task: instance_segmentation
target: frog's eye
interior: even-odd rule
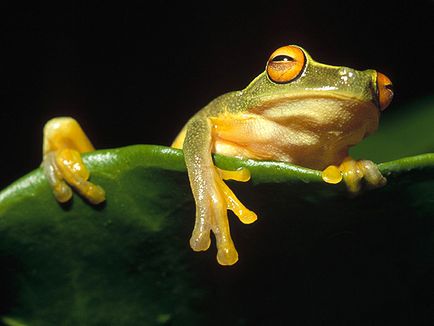
[[[394,94],[393,91],[393,86],[391,81],[388,77],[383,74],[379,72],[377,72],[377,86],[378,98],[380,106],[381,111],[382,111],[387,108],[388,104],[389,105],[392,100]]]
[[[300,75],[303,69],[305,62],[305,56],[302,50],[295,46],[285,46],[276,50],[270,57],[267,64],[266,70],[269,77],[273,82],[280,83],[287,83],[293,80]]]

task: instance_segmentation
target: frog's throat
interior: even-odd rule
[[[365,129],[363,138],[377,130],[380,116],[380,111],[374,102],[370,100],[366,101],[344,95],[332,96],[322,96],[310,96],[308,97],[292,96],[276,98],[261,102],[251,108],[249,112],[283,125],[301,123],[300,128],[304,129],[310,126],[327,126],[340,128],[350,131],[363,125]]]

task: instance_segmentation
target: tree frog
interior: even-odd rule
[[[357,193],[363,183],[375,187],[384,185],[386,181],[374,163],[366,160],[356,161],[348,156],[348,150],[378,128],[380,114],[391,102],[393,95],[392,83],[385,75],[374,70],[359,71],[351,68],[327,65],[317,62],[300,46],[288,45],[279,48],[271,54],[266,64],[265,71],[255,78],[245,89],[228,93],[213,100],[190,119],[173,142],[172,146],[183,150],[191,187],[196,207],[196,216],[190,244],[193,251],[206,251],[211,243],[211,231],[216,239],[218,263],[222,265],[234,265],[239,258],[230,234],[227,210],[232,210],[243,223],[253,223],[257,218],[256,214],[245,207],[228,187],[223,180],[249,181],[249,171],[242,169],[235,171],[222,170],[214,166],[212,153],[249,159],[282,161],[322,171],[322,179],[328,183],[345,182],[350,192]],[[80,153],[94,150],[92,145],[76,121],[68,117],[51,119],[44,128],[43,167],[56,199],[63,203],[71,198],[71,186],[92,203],[96,204],[105,200],[104,189],[88,181],[89,173],[81,160]]]

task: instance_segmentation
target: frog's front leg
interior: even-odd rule
[[[55,198],[60,202],[66,202],[70,200],[72,196],[71,186],[84,197],[93,204],[98,204],[105,200],[105,192],[101,187],[88,181],[89,177],[89,172],[81,158],[81,153],[93,151],[95,149],[75,119],[68,117],[60,117],[49,120],[44,127],[43,152],[43,160],[42,165],[46,177],[53,191]]]
[[[364,180],[368,187],[374,188],[382,186],[386,184],[387,180],[380,172],[376,164],[368,160],[355,160],[347,156],[339,166],[329,165],[322,173],[322,179],[328,183],[334,184],[344,181],[350,193],[356,194],[360,192],[362,184],[362,180]]]
[[[232,210],[240,219],[244,223],[253,223],[256,219],[256,214],[244,207],[224,182],[223,179],[232,179],[240,181],[247,181],[250,176],[247,170],[233,171],[226,171],[218,169],[214,166],[211,154],[212,142],[211,123],[209,119],[203,116],[197,116],[188,123],[183,147],[190,183],[196,206],[196,216],[194,228],[190,241],[191,248],[196,251],[206,251],[210,245],[210,231],[214,233],[218,250],[217,261],[222,265],[234,265],[238,259],[238,255],[231,237],[227,213],[228,209]]]

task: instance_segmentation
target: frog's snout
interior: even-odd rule
[[[377,72],[376,77],[377,91],[378,101],[380,108],[381,111],[385,110],[389,105],[391,102],[393,98],[394,93],[393,92],[393,85],[390,79],[385,75],[379,72]]]

